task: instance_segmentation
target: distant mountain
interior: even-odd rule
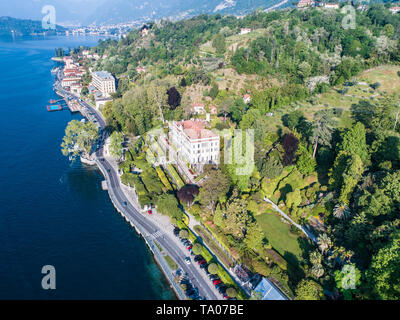
[[[56,30],[46,30],[42,28],[42,21],[37,21],[22,19],[17,19],[9,17],[0,17],[0,35],[12,35],[12,34],[20,36],[24,35],[39,34],[43,33],[50,34],[54,34],[57,32],[65,32],[66,28],[56,25]]]
[[[167,0],[169,1],[161,0],[106,0],[103,4],[97,7],[85,20],[85,24],[106,24],[133,21],[143,21],[155,19],[159,19],[165,17],[173,20],[195,15],[202,13],[241,14],[250,12],[260,7],[265,9],[283,1],[281,0]],[[288,1],[284,6],[291,5]]]

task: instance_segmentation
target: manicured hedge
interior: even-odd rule
[[[178,187],[178,189],[182,188],[185,184],[177,172],[174,166],[170,163],[167,165],[169,173],[173,176],[172,177],[176,183]]]
[[[156,167],[156,171],[157,173],[159,178],[165,187],[166,187],[167,191],[172,191],[174,190],[173,187],[169,181],[161,167],[157,166],[159,167]]]

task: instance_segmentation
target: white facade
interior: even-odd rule
[[[189,121],[171,122],[169,124],[170,131],[169,138],[173,145],[177,148],[178,156],[182,160],[184,160],[191,165],[198,167],[207,164],[213,164],[218,165],[219,161],[219,146],[220,140],[219,136],[210,130],[205,129],[204,122],[203,120],[187,120]]]
[[[93,86],[97,88],[102,94],[106,98],[110,97],[110,94],[116,92],[115,79],[109,72],[103,71],[98,71],[96,72],[92,72],[92,82]]]
[[[252,30],[249,28],[241,28],[240,35],[243,35],[251,32]]]
[[[61,80],[61,85],[63,88],[68,87],[72,86],[70,85],[78,84],[80,82],[80,78],[76,77],[72,77],[74,78],[65,78]]]

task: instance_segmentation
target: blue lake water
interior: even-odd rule
[[[96,45],[97,37],[37,37],[33,38],[0,38],[0,68],[1,72],[0,89],[0,292],[0,299],[175,299],[173,292],[143,241],[115,210],[106,192],[101,189],[102,174],[95,168],[84,166],[79,163],[72,164],[61,154],[60,146],[66,125],[72,119],[79,119],[80,115],[73,115],[68,111],[47,112],[46,108],[49,100],[57,98],[52,90],[53,78],[50,72],[55,63],[50,60],[56,47],[72,48],[82,45]],[[56,290],[43,290],[41,286],[42,277],[41,270],[44,265],[53,265],[56,270]]]

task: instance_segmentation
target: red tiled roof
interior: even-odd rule
[[[212,138],[218,136],[210,130],[206,129],[203,122],[198,120],[187,120],[185,121],[177,122],[177,125],[182,127],[184,132],[186,133],[189,138],[193,139]]]

